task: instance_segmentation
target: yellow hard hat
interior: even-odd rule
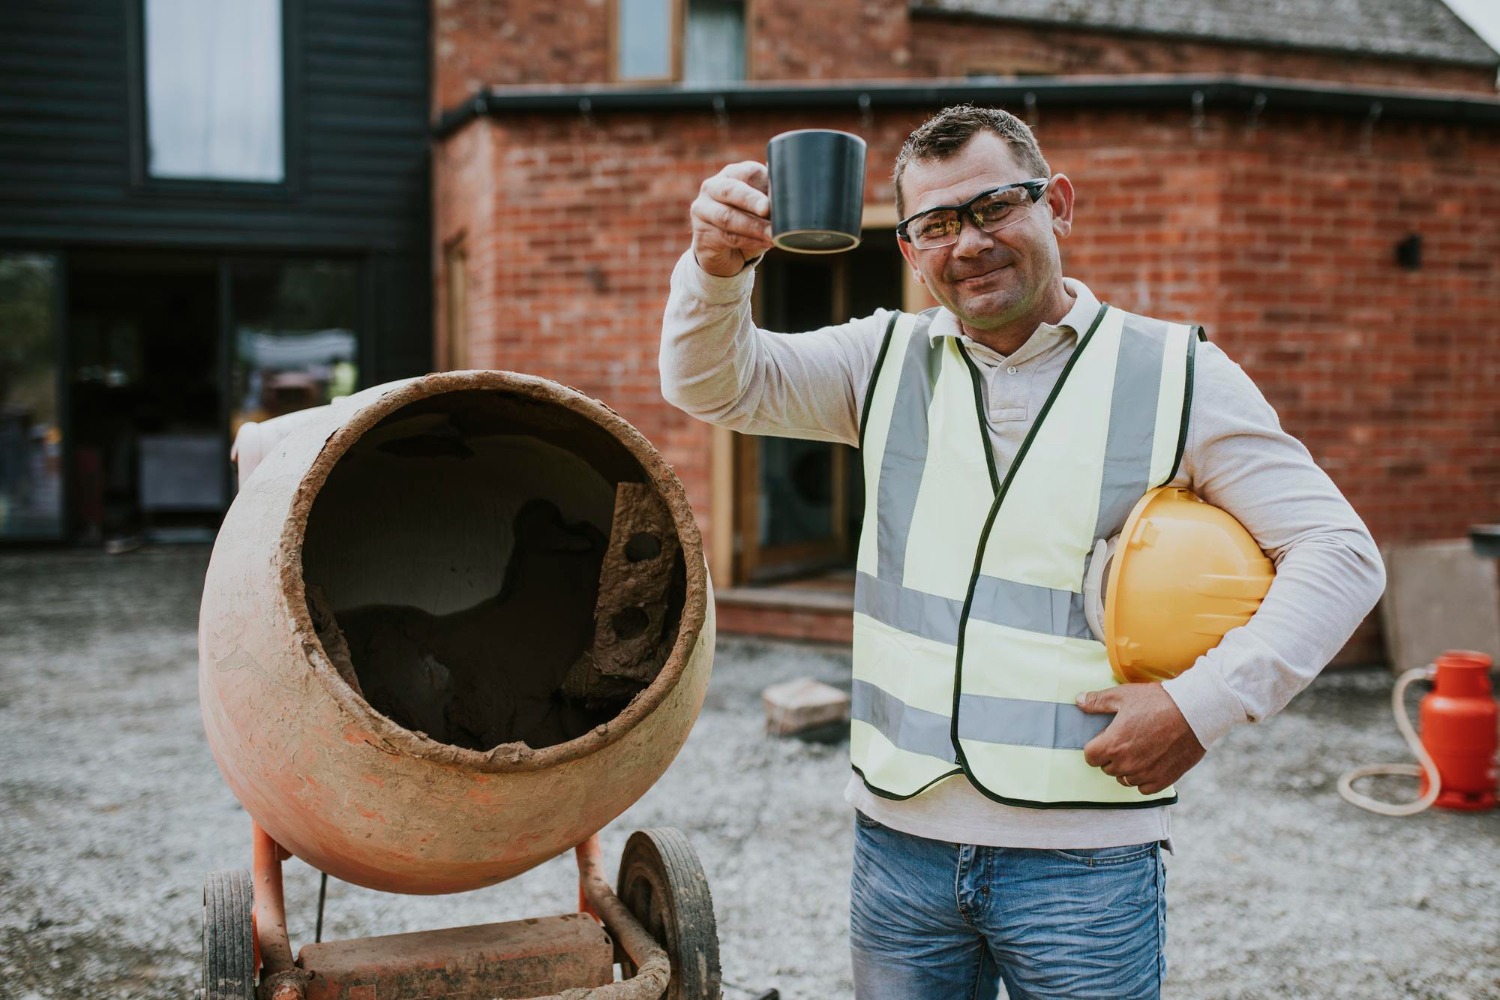
[[[1119,536],[1097,543],[1085,580],[1085,614],[1094,635],[1105,644],[1114,675],[1121,683],[1163,680],[1180,674],[1221,641],[1227,632],[1246,623],[1259,606],[1274,579],[1274,567],[1245,528],[1233,516],[1180,487],[1160,487],[1145,494],[1130,513]]]

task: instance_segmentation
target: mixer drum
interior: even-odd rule
[[[605,405],[547,380],[504,372],[453,372],[374,387],[297,418],[297,429],[272,449],[244,484],[219,533],[206,578],[199,628],[201,706],[209,745],[229,786],[256,822],[292,854],[337,878],[384,891],[444,894],[502,881],[579,844],[629,807],[659,778],[683,744],[702,704],[710,672],[714,634],[712,598],[699,535],[681,485],[648,441]]]

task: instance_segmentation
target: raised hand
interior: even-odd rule
[[[723,277],[733,276],[771,247],[769,177],[766,165],[753,161],[744,161],[729,165],[703,182],[690,210],[693,233],[692,249],[699,265],[707,273]]]

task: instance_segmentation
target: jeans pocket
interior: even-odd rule
[[[855,821],[857,826],[869,830],[881,829],[882,824],[866,815],[862,811],[855,809]]]
[[[1156,841],[1150,843],[1090,849],[1084,848],[1063,850],[1059,849],[1049,849],[1047,853],[1070,862],[1089,867],[1103,867],[1129,864],[1154,855],[1160,847]]]

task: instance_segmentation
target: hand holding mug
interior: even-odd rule
[[[737,275],[746,264],[764,254],[772,246],[770,217],[769,176],[766,165],[753,161],[744,161],[727,166],[703,182],[690,210],[693,234],[692,249],[700,267],[707,273],[723,277]]]

